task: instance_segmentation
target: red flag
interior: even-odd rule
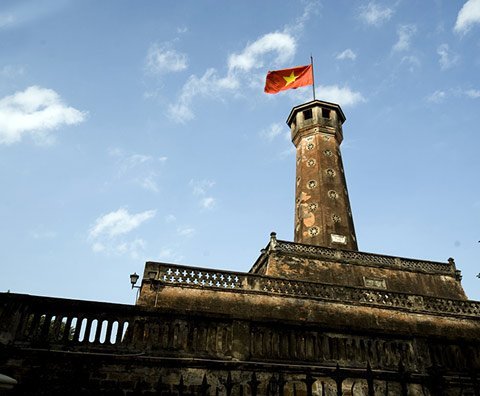
[[[291,89],[296,89],[296,88],[313,84],[312,64],[304,66],[299,66],[292,68],[273,71],[269,71],[267,74],[264,92],[271,94],[275,94],[281,91]]]

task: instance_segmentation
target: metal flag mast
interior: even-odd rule
[[[313,95],[313,100],[315,100],[315,87],[314,70],[314,66],[313,57],[311,54],[311,61],[312,75],[312,79],[313,85],[312,83]]]

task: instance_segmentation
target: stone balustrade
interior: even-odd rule
[[[12,367],[21,359],[43,359],[42,354],[54,354],[59,368],[73,356],[78,365],[85,364],[84,370],[93,376],[92,382],[106,389],[113,386],[133,390],[130,367],[149,367],[150,377],[133,378],[148,389],[154,387],[168,391],[184,385],[180,369],[172,378],[171,367],[188,366],[188,381],[198,387],[190,394],[208,394],[199,388],[206,389],[211,382],[217,387],[253,387],[251,394],[256,394],[256,382],[246,377],[253,372],[258,374],[263,387],[258,394],[266,394],[265,382],[273,375],[285,374],[285,384],[299,390],[298,378],[305,378],[305,391],[311,391],[315,379],[322,390],[340,389],[347,380],[349,389],[366,379],[370,391],[389,382],[388,386],[396,394],[402,394],[395,387],[404,380],[404,388],[418,389],[436,383],[424,374],[429,367],[443,367],[447,370],[459,370],[463,372],[480,367],[480,353],[476,343],[442,343],[438,340],[402,338],[377,335],[341,333],[314,326],[279,326],[275,323],[237,319],[223,315],[206,315],[166,311],[146,307],[4,293],[0,293],[0,352],[11,358]],[[333,300],[354,301],[358,304],[381,305],[419,311],[433,311],[451,315],[478,316],[479,304],[475,302],[445,300],[363,289],[347,288],[223,271],[168,265],[158,265],[156,284],[162,286],[189,287],[248,292]],[[118,376],[118,368],[127,361],[124,375],[124,383]],[[477,381],[462,377],[463,384]],[[212,375],[213,364],[221,373]],[[77,375],[78,366],[74,365],[73,375]],[[334,380],[332,387],[327,387],[327,382]],[[233,380],[225,382],[231,372]],[[190,376],[194,371],[200,378]],[[31,382],[32,390],[38,384]],[[338,362],[346,369],[339,369]],[[404,370],[408,371],[408,382]]]
[[[95,349],[101,349],[113,346],[121,348],[130,323],[133,321],[135,310],[134,306],[34,296],[6,293],[0,293],[0,344],[11,344],[42,347],[46,346],[51,347],[57,345],[76,347],[80,346]]]
[[[465,316],[480,319],[480,302],[439,298],[374,289],[360,288],[286,279],[253,274],[185,266],[157,263],[149,264],[158,271],[154,275],[153,282],[159,282],[163,285],[198,288],[232,290],[241,290],[295,297],[304,297],[342,303],[348,303],[386,307],[424,313]],[[449,266],[446,264],[438,263],[438,265]]]
[[[275,251],[300,255],[307,255],[314,258],[320,259],[331,260],[348,263],[356,263],[405,269],[414,271],[450,275],[456,275],[456,268],[452,259],[447,263],[411,259],[356,251],[336,249],[325,247],[311,245],[307,245],[273,239],[266,248]]]

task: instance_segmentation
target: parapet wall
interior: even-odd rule
[[[275,277],[346,286],[372,288],[381,290],[452,299],[468,300],[460,282],[461,276],[452,259],[445,263],[396,257],[362,252],[307,245],[272,239],[249,272]]]
[[[271,320],[240,319],[239,315],[230,315],[190,311],[181,305],[153,308],[9,294],[2,293],[0,297],[0,372],[19,380],[15,395],[63,395],[67,394],[164,395],[263,395],[322,394],[351,395],[352,388],[370,395],[456,395],[463,391],[479,391],[476,374],[480,371],[480,346],[478,338],[457,340],[438,337],[370,333],[358,330],[354,318],[349,329],[338,331],[319,324],[299,322],[290,319],[288,323]],[[189,288],[165,285],[165,290],[183,289],[188,294]]]
[[[147,261],[138,304],[145,306],[163,308],[167,307],[200,312],[214,312],[247,318],[265,318],[269,320],[300,321],[315,323],[328,323],[332,327],[341,316],[340,312],[348,312],[353,310],[354,314],[346,314],[345,323],[360,311],[365,312],[365,320],[355,323],[359,329],[364,322],[378,323],[376,327],[378,331],[427,331],[426,327],[415,330],[422,322],[439,323],[432,326],[430,334],[445,334],[446,329],[439,327],[443,321],[450,321],[455,328],[459,326],[454,323],[469,323],[470,329],[479,335],[480,303],[461,299],[436,298],[430,296],[396,292],[373,288],[342,286],[335,284],[304,281],[254,274],[152,262]],[[325,315],[327,309],[333,312],[338,311],[335,320]],[[401,327],[396,328],[394,321],[395,317],[402,318]],[[380,323],[377,319],[383,316],[391,318],[385,323]]]

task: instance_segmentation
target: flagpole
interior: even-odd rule
[[[311,54],[311,59],[312,75],[312,79],[313,85],[312,83],[313,95],[313,99],[315,102],[315,87],[314,70],[314,66],[313,57]]]

